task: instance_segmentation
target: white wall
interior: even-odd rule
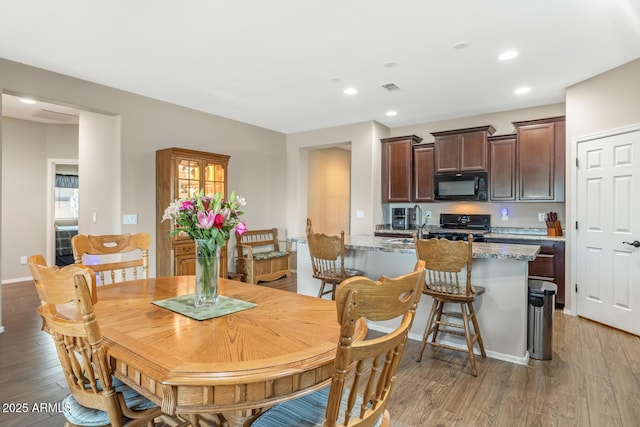
[[[34,125],[24,120],[6,119],[3,128],[3,139],[12,143],[2,145],[2,218],[2,260],[3,278],[23,278],[29,276],[28,265],[20,265],[20,256],[29,256],[35,253],[45,254],[46,239],[44,239],[46,227],[45,215],[46,209],[46,176],[47,168],[45,156],[46,148],[46,125]]]
[[[81,111],[79,115],[79,205],[78,233],[88,235],[119,234],[123,232],[121,222],[121,194],[123,193],[121,167],[120,124],[120,117]]]
[[[3,117],[2,136],[2,251],[2,281],[21,280],[30,277],[28,266],[20,264],[20,257],[33,255],[37,253],[46,255],[46,237],[47,222],[46,218],[47,206],[47,158],[77,158],[78,148],[78,125],[45,124]]]

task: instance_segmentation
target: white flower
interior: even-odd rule
[[[238,195],[236,197],[236,202],[238,206],[245,206],[246,204],[245,198]]]
[[[174,202],[173,202],[166,208],[161,221],[175,219],[178,214],[179,210],[179,206],[177,202],[178,201]]]

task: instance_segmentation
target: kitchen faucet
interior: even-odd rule
[[[417,235],[418,239],[422,239],[423,237],[423,228],[424,224],[422,224],[422,212],[421,208],[417,203],[414,207],[414,216],[415,214],[417,220],[416,223],[417,231]]]

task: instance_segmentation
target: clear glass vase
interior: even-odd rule
[[[220,247],[215,242],[215,240],[195,239],[196,247],[196,267],[195,272],[196,276],[196,294],[194,304],[197,307],[212,306],[218,304],[219,294],[219,276],[220,254]]]

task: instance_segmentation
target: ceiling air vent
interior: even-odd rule
[[[32,116],[37,118],[58,121],[62,122],[69,123],[77,121],[78,117],[77,115],[63,113],[42,109],[41,109],[31,114]]]
[[[396,90],[400,89],[399,88],[395,83],[391,82],[380,85],[382,86],[382,87],[390,91]]]

